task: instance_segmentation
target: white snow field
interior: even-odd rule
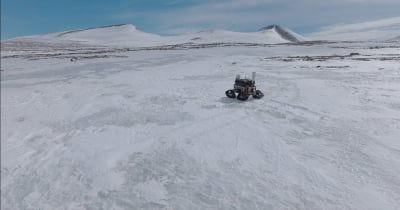
[[[241,40],[245,33],[215,31],[175,37],[165,37],[143,34],[143,46],[135,37],[126,40],[128,44],[108,38],[115,28],[104,29],[96,38],[70,33],[68,38],[35,36],[2,41],[1,58],[1,209],[241,209],[380,209],[400,209],[400,42],[289,42],[271,29],[247,34],[250,38]],[[236,73],[250,74],[257,71],[256,86],[266,94],[262,99],[250,99],[244,102],[227,98],[224,92],[232,87]],[[264,40],[251,41],[251,34],[265,35]],[[188,43],[183,37],[200,37]],[[168,39],[176,41],[166,45],[161,42]]]

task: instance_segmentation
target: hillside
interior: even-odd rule
[[[310,41],[310,39],[304,37],[294,32],[287,28],[277,25],[273,24],[275,25],[272,25],[259,29],[259,32],[264,33],[269,33],[273,32],[277,34],[282,38],[290,42],[295,42]]]
[[[270,44],[305,41],[306,39],[288,29],[283,29],[283,27],[274,27],[257,32],[251,32],[247,33],[241,32],[236,32],[224,30],[208,30],[202,31],[192,34],[188,34],[172,36],[162,36],[145,32],[130,24],[123,24],[119,25],[115,25],[77,30],[59,32],[42,35],[31,36],[11,39],[6,41],[11,41],[15,42],[19,41],[24,42],[43,42],[47,43],[52,42],[78,42],[84,44],[96,45],[146,47],[168,45],[174,45],[188,43],[202,44],[213,43],[247,43]]]

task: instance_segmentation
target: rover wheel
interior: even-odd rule
[[[227,97],[232,98],[236,98],[236,96],[235,91],[231,89],[232,90],[227,90],[225,93]]]
[[[249,95],[243,94],[244,93],[239,93],[237,97],[238,100],[245,101],[249,98]]]
[[[253,95],[254,98],[259,99],[263,97],[264,95],[260,90],[256,90],[256,92],[254,96]]]

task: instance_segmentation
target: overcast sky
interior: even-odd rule
[[[137,26],[145,31],[165,35],[188,33],[205,29],[222,29],[247,32],[256,31],[260,28],[272,24],[279,24],[289,28],[298,33],[303,34],[317,31],[324,26],[362,22],[400,16],[400,0],[112,0],[1,0],[1,40],[19,36],[39,34],[68,30],[123,23],[129,23]]]

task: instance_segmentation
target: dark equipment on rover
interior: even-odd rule
[[[263,97],[264,95],[261,91],[256,89],[255,82],[255,80],[256,72],[252,72],[252,79],[242,78],[240,78],[240,75],[236,75],[235,83],[234,85],[234,89],[227,90],[225,93],[227,97],[232,98],[236,98],[239,100],[243,101],[248,100],[249,96],[253,96],[253,98],[259,99]],[[238,94],[236,97],[236,93]]]

